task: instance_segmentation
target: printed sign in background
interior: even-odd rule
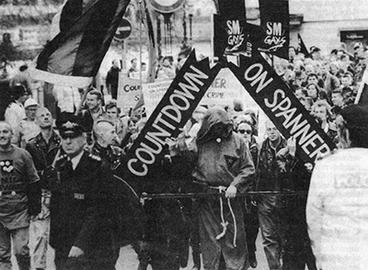
[[[159,82],[143,84],[142,89],[144,102],[145,110],[148,119],[166,92],[170,85],[172,81],[161,81]]]
[[[259,107],[245,90],[242,85],[234,75],[229,68],[222,68],[208,89],[200,102],[201,105],[205,105],[212,106],[216,105],[223,106],[231,106],[235,100],[241,101],[246,109],[258,109]],[[158,104],[170,85],[171,81],[162,81],[148,84],[144,84],[142,89],[147,116],[149,117]]]
[[[126,73],[120,73],[119,76],[118,88],[117,101],[117,105],[121,108],[123,112],[127,112],[131,109],[129,108],[134,108],[140,97],[142,93],[142,90],[140,86],[140,82],[139,80],[128,78]]]
[[[265,59],[260,55],[255,55],[251,58],[240,57],[240,63],[239,67],[231,63],[229,65],[231,70],[245,88],[275,125],[285,138],[292,136],[297,140],[298,154],[303,161],[313,163],[317,156],[335,148],[335,145],[314,119],[298,100],[291,90],[275,72]]]
[[[199,105],[218,106],[232,106],[234,100],[242,102],[244,110],[251,109],[259,116],[259,137],[264,138],[265,129],[264,124],[267,118],[258,105],[244,88],[243,86],[229,68],[222,68],[204,95]],[[142,89],[146,114],[149,117],[160,101],[166,92],[171,82],[172,81],[162,81],[148,84],[144,84]]]

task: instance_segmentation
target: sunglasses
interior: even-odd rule
[[[246,130],[242,129],[237,131],[241,134],[245,134],[246,133],[250,135],[252,132],[251,130]]]

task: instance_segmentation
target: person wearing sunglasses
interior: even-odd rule
[[[249,254],[249,263],[252,268],[257,268],[256,249],[256,241],[258,233],[259,224],[258,219],[257,207],[255,203],[250,198],[246,198],[246,208],[244,212],[245,229],[246,231],[247,246]],[[250,123],[246,122],[243,122],[238,125],[237,130],[238,134],[242,136],[248,144],[249,148],[255,168],[257,168],[258,156],[259,148],[257,143],[253,134],[253,129]]]

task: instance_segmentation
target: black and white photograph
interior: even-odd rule
[[[348,0],[0,0],[0,270],[347,270],[367,270],[368,260],[368,1]]]

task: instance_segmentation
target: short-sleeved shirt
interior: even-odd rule
[[[40,181],[31,156],[27,151],[13,145],[10,151],[4,152],[0,151],[0,190],[3,194],[0,197],[0,221],[7,229],[13,229],[25,227],[29,225],[28,205],[27,188],[28,184]]]

